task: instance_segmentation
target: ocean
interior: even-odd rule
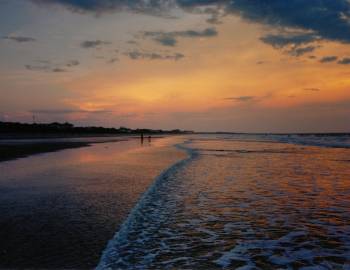
[[[97,269],[350,269],[350,137],[346,135],[246,135],[223,134],[219,135],[196,135],[186,139],[176,147],[188,152],[188,158],[174,165],[157,178],[140,200],[105,250]]]
[[[83,269],[143,269],[344,269],[350,269],[350,136],[346,134],[282,135],[256,134],[195,134],[156,139],[141,145],[138,140],[94,144],[90,147],[63,150],[0,163],[0,227],[0,268]]]

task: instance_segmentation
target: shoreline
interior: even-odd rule
[[[55,143],[39,143],[17,144],[10,144],[0,145],[0,162],[15,160],[19,158],[23,158],[31,156],[37,154],[52,152],[67,149],[77,148],[90,146],[90,143],[84,142],[57,142]]]
[[[60,151],[46,155],[39,155],[21,159],[11,162],[2,162],[0,166],[4,173],[1,177],[1,189],[2,195],[0,201],[2,215],[0,221],[2,228],[0,234],[1,242],[0,268],[13,269],[21,268],[36,269],[94,269],[99,262],[103,251],[120,227],[142,195],[160,174],[167,168],[186,157],[185,153],[173,146],[184,139],[170,136],[165,138],[156,139],[151,142],[146,139],[143,146],[138,138],[130,138],[126,141],[121,138],[110,138],[121,142],[91,143],[91,147],[83,147],[65,151]]]
[[[47,134],[29,133],[22,134],[16,133],[2,133],[4,134],[0,134],[0,142],[4,140],[17,140],[38,139],[62,139],[67,138],[65,139],[74,138],[97,138],[122,137],[135,137],[139,135],[137,134],[95,134],[73,133],[68,133],[64,134],[54,133]]]
[[[61,150],[85,147],[91,146],[92,144],[125,141],[140,139],[139,135],[107,135],[93,134],[95,135],[71,136],[65,136],[55,135],[52,137],[41,137],[25,136],[14,138],[0,138],[0,163],[2,162],[14,160],[27,157],[38,154],[60,151]],[[171,135],[167,134],[161,135],[155,134],[151,138],[160,138]]]
[[[91,146],[92,144],[99,143],[115,142],[120,141],[125,141],[136,138],[132,136],[74,136],[56,136],[54,137],[30,137],[28,136],[24,137],[0,139],[0,162],[9,161],[27,157],[38,154],[60,151],[61,150],[78,148]]]
[[[137,217],[139,215],[142,208],[146,204],[147,198],[151,196],[155,193],[157,188],[161,183],[163,181],[176,170],[183,167],[190,161],[195,157],[195,153],[189,148],[184,147],[182,144],[175,144],[174,148],[183,152],[184,152],[185,156],[181,159],[178,160],[167,167],[164,168],[159,175],[155,177],[153,181],[144,192],[137,201],[124,220],[120,225],[111,239],[107,243],[105,247],[102,251],[99,261],[95,268],[96,270],[100,270],[110,268],[109,262],[112,260],[113,262],[113,255],[117,254],[116,246],[119,241],[123,241],[124,237],[128,234],[128,230],[132,225],[136,223]]]

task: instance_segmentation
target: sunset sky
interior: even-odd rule
[[[108,127],[155,128],[172,129],[176,128],[200,131],[271,132],[350,132],[350,1],[344,0],[233,0],[229,1],[197,0],[145,0],[141,1],[121,0],[0,0],[0,121],[15,121],[32,122],[34,114],[37,122],[69,121],[77,125],[100,125]]]

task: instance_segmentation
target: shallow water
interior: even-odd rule
[[[102,252],[108,241],[114,234],[135,204],[140,196],[148,187],[156,176],[162,172],[164,168],[185,157],[184,153],[172,147],[180,138],[173,138],[153,139],[150,144],[146,139],[143,145],[136,139],[122,142],[100,143],[85,148],[63,150],[58,152],[41,154],[17,160],[0,163],[0,268],[38,268],[42,269],[53,268],[58,269],[76,268],[81,269],[94,268],[98,262]]]
[[[225,136],[194,136],[181,146],[190,153],[190,158],[166,171],[151,187],[135,208],[120,230],[110,242],[99,264],[99,269],[252,269],[350,269],[350,148],[327,148],[280,143],[272,140],[246,138]]]

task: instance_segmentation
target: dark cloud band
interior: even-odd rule
[[[226,14],[234,14],[248,21],[261,24],[268,25],[277,29],[289,29],[302,30],[308,33],[301,36],[292,36],[293,42],[312,42],[315,38],[323,40],[331,40],[346,43],[350,43],[350,29],[349,25],[350,11],[350,2],[347,0],[290,0],[286,1],[274,0],[168,0],[141,0],[137,1],[127,0],[30,0],[36,3],[43,4],[57,4],[65,6],[72,10],[82,12],[92,12],[99,13],[126,10],[142,13],[155,14],[160,14],[176,6],[189,12],[201,8],[210,15],[216,14],[215,9],[222,11]],[[287,42],[292,41],[287,37],[278,37],[268,36],[261,39],[265,42],[275,46],[279,46]],[[173,46],[177,42],[171,36],[158,37],[158,41],[169,46]]]
[[[212,37],[217,36],[217,32],[215,28],[207,28],[203,30],[196,30],[174,31],[170,32],[156,31],[148,31],[143,33],[143,36],[152,38],[155,41],[159,43],[164,46],[175,46],[177,43],[177,39],[180,38],[195,38],[208,37]]]
[[[32,42],[36,41],[36,39],[31,37],[21,36],[4,36],[3,39],[14,41],[20,43]]]

